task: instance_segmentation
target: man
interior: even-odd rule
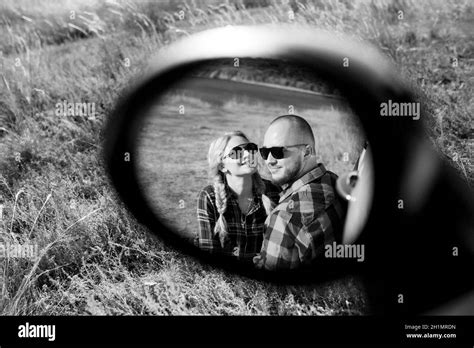
[[[264,239],[260,255],[254,258],[255,267],[270,270],[287,270],[310,264],[318,257],[324,254],[324,244],[330,244],[334,241],[340,242],[344,221],[346,205],[337,194],[335,188],[337,175],[325,169],[323,163],[318,163],[315,154],[315,145],[313,131],[305,119],[295,115],[284,115],[273,120],[264,136],[264,142],[260,152],[272,176],[273,183],[282,186],[279,203],[267,218]]]

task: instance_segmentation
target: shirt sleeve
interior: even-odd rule
[[[298,261],[302,264],[307,264],[321,255],[324,251],[324,244],[334,241],[332,230],[332,225],[330,216],[326,210],[316,215],[307,218],[305,222],[305,216],[297,216],[301,214],[294,214],[293,231],[295,235],[295,247],[298,251]]]
[[[260,254],[253,259],[255,267],[272,271],[281,270],[286,270],[297,267],[298,263],[294,256],[294,238],[293,227],[289,224],[292,214],[284,210],[274,210],[271,215],[267,218],[265,234]]]
[[[208,192],[203,189],[199,194],[198,198],[197,207],[198,231],[196,239],[196,244],[200,249],[205,250],[211,252],[218,250],[220,247],[217,237],[215,237],[213,232],[214,230],[216,219],[216,212],[210,196]]]
[[[308,264],[323,254],[325,244],[332,243],[335,239],[335,230],[339,229],[341,224],[341,213],[337,207],[338,202],[333,190],[329,190],[322,186],[322,190],[313,191],[312,193],[304,192],[299,204],[310,201],[314,204],[314,213],[310,213],[304,208],[298,208],[295,203],[295,210],[290,221],[292,227],[291,231],[295,237],[295,247],[298,251],[298,261],[302,264]],[[313,197],[308,200],[310,193]]]

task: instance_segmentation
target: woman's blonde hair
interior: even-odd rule
[[[226,179],[225,174],[221,171],[224,153],[225,148],[232,137],[238,136],[243,138],[248,141],[248,137],[241,131],[233,131],[227,133],[213,141],[210,146],[208,154],[209,170],[210,177],[212,178],[216,200],[216,205],[219,216],[215,224],[214,233],[218,235],[223,248],[227,235],[227,225],[224,216],[224,214],[227,208],[227,200]],[[257,170],[252,176],[253,187],[258,196],[262,195],[262,201],[267,214],[269,214],[273,207],[271,201],[264,193],[266,187]]]

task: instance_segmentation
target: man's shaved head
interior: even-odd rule
[[[272,182],[280,185],[292,182],[311,170],[317,165],[314,148],[315,144],[314,136],[311,127],[306,120],[299,116],[295,115],[284,115],[278,117],[272,121],[265,134],[263,144],[263,148],[284,147],[284,156],[281,158],[274,158],[271,153],[265,161],[268,168],[272,176]]]
[[[308,144],[314,149],[315,142],[313,133],[310,124],[303,118],[296,115],[282,115],[272,121],[265,135],[266,144],[268,140],[268,146],[281,146],[299,144]]]

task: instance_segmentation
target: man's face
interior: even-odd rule
[[[271,153],[270,153],[265,161],[268,168],[271,174],[273,182],[278,185],[283,185],[297,179],[299,173],[303,166],[303,155],[302,150],[303,146],[296,147],[290,147],[283,150],[283,158],[279,159],[275,159]],[[276,147],[284,147],[298,144],[298,142],[293,141],[284,127],[276,125],[271,125],[265,134],[263,146],[267,148]]]

